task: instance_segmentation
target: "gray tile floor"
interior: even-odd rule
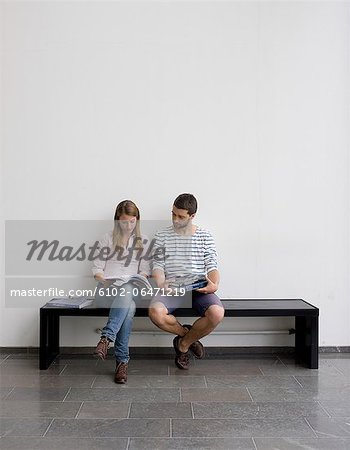
[[[293,359],[281,356],[261,356],[239,357],[229,360],[193,360],[189,371],[178,370],[171,359],[147,360],[133,359],[130,364],[128,385],[117,385],[113,383],[114,359],[101,362],[87,356],[62,356],[46,371],[39,371],[37,356],[16,354],[0,354],[0,449],[7,449],[153,449],[232,449],[239,450],[350,449],[350,354],[321,354],[319,370],[311,370],[295,364]]]

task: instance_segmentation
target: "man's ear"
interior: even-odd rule
[[[195,217],[196,213],[195,213],[191,215],[190,218],[193,219]]]

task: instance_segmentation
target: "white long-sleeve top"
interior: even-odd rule
[[[98,273],[105,275],[103,277],[111,277],[124,275],[128,276],[143,272],[150,276],[151,270],[150,263],[150,259],[145,259],[150,243],[148,237],[144,235],[140,235],[143,243],[143,250],[139,249],[132,249],[134,240],[134,235],[132,235],[123,251],[115,252],[113,244],[113,231],[111,231],[102,236],[98,244],[97,251],[95,254],[97,257],[93,263],[92,272],[94,276]],[[109,252],[105,249],[102,254],[100,253],[103,248],[109,249]]]

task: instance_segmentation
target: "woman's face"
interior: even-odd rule
[[[119,221],[118,222],[123,233],[124,232],[130,234],[133,232],[136,226],[137,222],[137,218],[135,216],[125,215],[127,214],[123,214],[119,217]]]

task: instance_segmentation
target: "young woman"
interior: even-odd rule
[[[114,350],[116,361],[116,367],[114,379],[115,383],[126,383],[129,354],[128,344],[136,307],[135,300],[139,290],[130,282],[120,285],[113,284],[112,279],[122,276],[126,278],[132,275],[139,274],[147,277],[150,273],[150,265],[146,255],[149,244],[148,239],[140,232],[140,214],[136,204],[129,200],[125,200],[117,205],[114,217],[114,229],[110,232],[106,233],[99,242],[99,256],[95,259],[92,271],[95,279],[98,283],[95,303],[97,307],[110,307],[109,319],[102,331],[101,336],[94,353],[99,358],[105,360],[110,343],[114,341]]]

